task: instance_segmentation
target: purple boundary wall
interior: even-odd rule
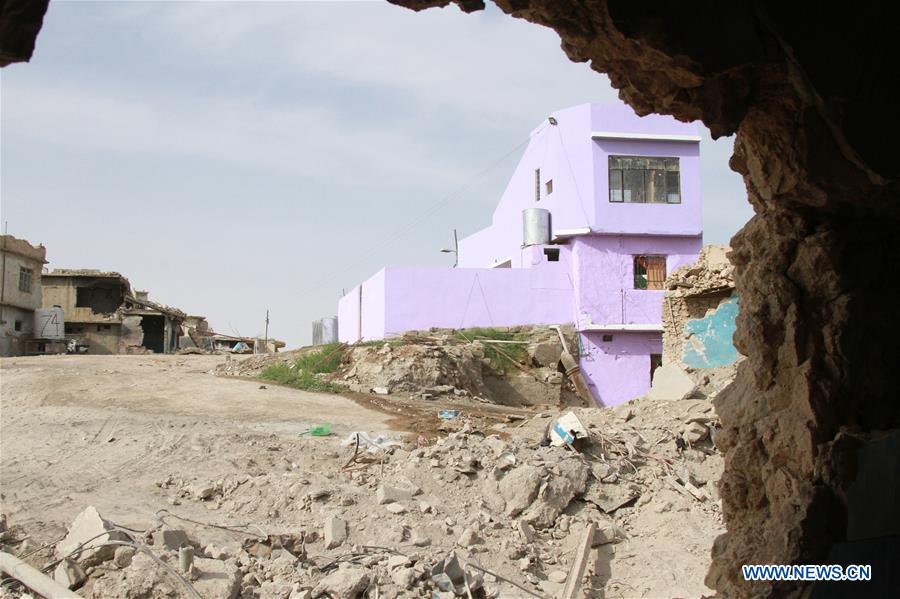
[[[650,387],[650,354],[662,354],[662,342],[661,335],[653,333],[617,332],[607,333],[612,336],[612,341],[603,342],[604,333],[589,332],[580,334],[582,356],[580,360],[580,366],[598,404],[602,406],[612,406],[646,394]]]
[[[572,321],[573,286],[567,270],[555,264],[548,268],[509,269],[386,268],[363,285],[363,340],[379,339],[401,334],[409,330],[424,330],[434,327],[447,328],[492,327],[537,324],[558,324]],[[358,326],[344,324],[344,318],[351,319],[357,316],[359,301],[358,289],[354,288],[339,303],[340,341],[353,342],[359,340]]]

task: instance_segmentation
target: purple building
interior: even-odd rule
[[[663,283],[668,272],[697,259],[702,243],[699,161],[699,133],[696,127],[661,115],[638,117],[625,105],[585,104],[557,111],[532,132],[530,142],[494,212],[490,226],[459,241],[457,268],[386,267],[346,294],[339,302],[340,341],[373,340],[432,327],[455,328],[574,323],[579,333],[581,367],[598,403],[607,407],[647,393],[654,368],[661,362]]]

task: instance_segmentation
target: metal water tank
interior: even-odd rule
[[[313,337],[312,341],[313,345],[319,345],[338,342],[338,319],[335,315],[334,317],[325,317],[313,322]]]
[[[49,340],[62,340],[65,338],[64,311],[60,306],[55,305],[49,308],[41,308],[35,310],[35,338]]]
[[[522,214],[523,218],[523,246],[540,245],[550,244],[551,233],[550,211],[546,209],[536,208],[528,208],[523,210]]]

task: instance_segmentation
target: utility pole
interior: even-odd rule
[[[458,239],[457,230],[453,228],[453,237],[454,245],[453,249],[444,248],[439,251],[442,253],[450,253],[454,254],[454,263],[453,267],[456,268],[458,265]]]
[[[269,311],[267,308],[266,312],[265,327],[265,341],[266,353],[268,353],[268,339],[269,317]]]

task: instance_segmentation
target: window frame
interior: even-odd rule
[[[661,291],[665,289],[665,280],[668,274],[667,269],[667,256],[659,254],[634,254],[632,262],[633,288],[636,290]],[[652,260],[661,263],[662,269],[662,279],[658,281],[650,279],[650,273],[651,271],[649,262]],[[644,266],[640,266],[639,261],[645,259],[648,263]],[[639,284],[639,277],[643,277],[643,283]],[[643,272],[638,271],[639,266],[642,268]]]
[[[19,275],[18,288],[20,292],[31,294],[33,289],[34,269],[23,267],[25,266],[20,266]]]
[[[682,203],[682,197],[680,171],[680,156],[642,156],[609,154],[607,158],[608,176],[608,203],[659,204],[677,205]],[[669,190],[674,181],[675,191]],[[661,183],[665,186],[664,190],[658,189]],[[641,182],[637,182],[638,177]]]

